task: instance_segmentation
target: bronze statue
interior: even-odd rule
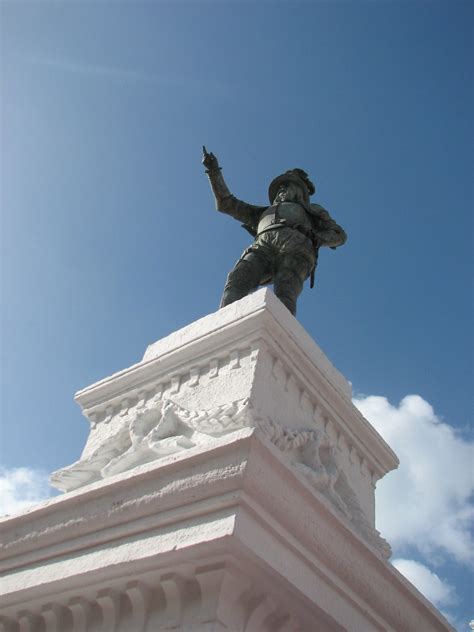
[[[245,296],[260,286],[273,283],[276,296],[285,304],[292,314],[296,315],[296,302],[306,279],[310,276],[312,286],[320,247],[326,246],[333,249],[345,243],[347,234],[330,216],[324,208],[308,200],[315,191],[315,186],[309,179],[307,173],[301,169],[292,169],[277,177],[269,184],[269,196],[270,206],[255,206],[236,199],[230,192],[224,180],[216,157],[203,147],[203,162],[215,197],[217,210],[225,213],[240,221],[255,239],[253,244],[246,249],[228,276],[220,306],[223,307]]]

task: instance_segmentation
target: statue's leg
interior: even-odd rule
[[[220,306],[221,308],[231,303],[244,297],[257,288],[270,269],[270,263],[264,252],[260,250],[256,251],[249,249],[244,253],[228,276],[221,301]]]
[[[312,266],[311,262],[307,257],[289,254],[280,257],[274,277],[274,290],[275,294],[289,310],[294,315],[296,315],[296,305],[297,299],[302,290],[304,281],[309,275]]]

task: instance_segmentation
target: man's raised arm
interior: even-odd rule
[[[223,177],[221,168],[215,155],[212,152],[208,153],[204,145],[203,152],[202,162],[205,167],[216,202],[216,210],[227,214],[242,222],[249,227],[255,226],[264,207],[260,207],[248,204],[236,198],[232,195],[227,186]]]

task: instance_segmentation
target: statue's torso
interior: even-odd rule
[[[298,225],[310,229],[312,228],[311,221],[308,214],[302,205],[294,202],[283,202],[268,207],[262,214],[259,220],[257,234],[272,228],[278,228],[285,225]]]

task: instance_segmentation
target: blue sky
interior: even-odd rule
[[[313,200],[328,208],[350,237],[343,249],[322,252],[314,291],[306,287],[298,304],[298,319],[353,385],[360,405],[382,433],[380,415],[406,422],[404,431],[393,439],[408,461],[437,463],[427,481],[440,522],[458,515],[458,529],[445,544],[434,538],[427,550],[416,543],[429,540],[433,525],[413,525],[412,539],[403,526],[391,536],[398,542],[395,557],[424,565],[449,591],[436,603],[461,626],[474,616],[469,561],[455,543],[467,534],[466,516],[472,517],[472,481],[469,460],[457,462],[472,441],[472,315],[473,3],[452,1],[352,2],[5,2],[1,3],[2,406],[1,463],[10,482],[15,472],[49,472],[78,459],[88,428],[72,398],[75,391],[139,360],[148,343],[216,309],[227,273],[250,239],[235,221],[217,213],[199,158],[202,143],[218,155],[231,191],[248,202],[265,203],[268,183],[275,175],[296,166],[306,169],[318,187]],[[401,507],[411,482],[393,478]],[[414,426],[426,429],[424,443],[413,446],[411,432]],[[440,428],[450,430],[450,446],[438,452]],[[434,481],[445,486],[442,508]]]

